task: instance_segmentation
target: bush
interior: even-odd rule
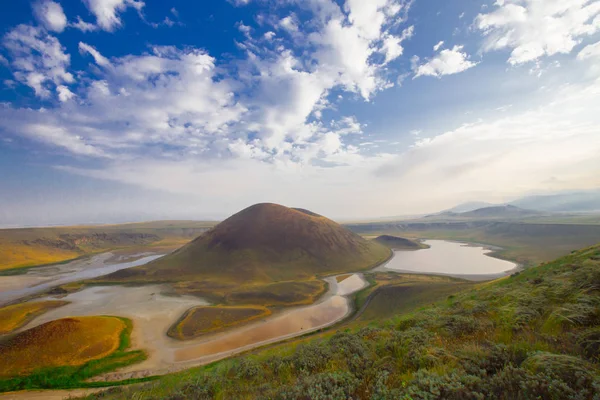
[[[275,399],[286,400],[346,400],[352,397],[359,384],[359,380],[351,374],[346,372],[334,372],[332,373],[324,373],[315,375],[299,380],[296,385],[283,388],[275,395]]]
[[[311,374],[313,373],[322,371],[326,366],[331,357],[331,350],[323,343],[300,344],[291,358],[292,364],[297,371]]]

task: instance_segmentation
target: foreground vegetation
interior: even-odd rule
[[[260,398],[265,399],[494,399],[600,399],[600,246],[594,246],[495,282],[479,284],[432,305],[400,313],[385,321],[369,318],[367,312],[363,322],[324,338],[305,340],[163,378],[159,381],[125,389],[114,389],[90,398],[130,398],[135,394],[139,398],[164,399]],[[389,313],[390,309],[377,313],[376,317]]]
[[[102,316],[104,317],[75,317],[56,320],[28,330],[0,341],[0,392],[30,389],[51,389],[85,387],[106,386],[98,382],[85,382],[91,377],[142,361],[147,357],[143,351],[126,351],[130,345],[130,336],[132,329],[131,321],[125,318]]]

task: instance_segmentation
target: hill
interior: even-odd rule
[[[415,250],[422,249],[430,247],[417,241],[400,237],[388,235],[381,235],[374,239],[373,240],[385,246],[395,250]]]
[[[390,257],[390,250],[379,244],[367,240],[324,217],[306,210],[294,209],[274,204],[264,203],[249,207],[232,216],[178,250],[144,266],[119,271],[100,279],[104,281],[123,282],[156,281],[177,282],[176,288],[183,292],[205,295],[226,293],[231,296],[231,289],[242,290],[243,286],[281,282],[312,280],[318,276],[368,269]]]

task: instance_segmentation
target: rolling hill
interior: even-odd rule
[[[117,272],[100,279],[104,281],[133,282],[138,281],[154,281],[177,282],[176,289],[203,295],[230,292],[233,288],[241,291],[243,286],[281,282],[311,280],[318,276],[368,269],[386,260],[390,255],[389,249],[375,242],[367,240],[323,216],[301,209],[295,209],[269,203],[252,205],[232,216],[178,250],[146,265]]]

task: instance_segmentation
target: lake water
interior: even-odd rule
[[[412,251],[394,251],[394,257],[386,264],[380,268],[398,271],[449,275],[474,280],[483,280],[505,275],[509,271],[517,267],[515,263],[492,257],[487,254],[493,251],[482,246],[439,240],[427,240],[423,242],[431,248]]]

